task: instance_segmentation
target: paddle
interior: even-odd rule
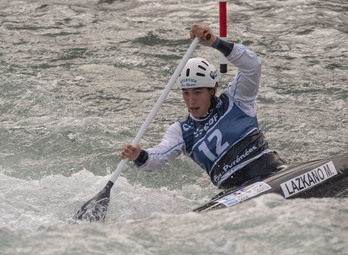
[[[118,165],[104,189],[87,202],[77,211],[73,217],[73,221],[75,222],[79,220],[82,221],[94,222],[95,221],[104,221],[107,212],[107,208],[110,200],[110,192],[112,187],[127,163],[129,159],[123,159]],[[154,118],[178,77],[181,72],[197,46],[200,40],[201,39],[196,37],[191,44],[184,56],[165,88],[152,110],[149,114],[132,143],[133,146],[136,146],[139,142],[144,134],[146,130]],[[209,41],[211,34],[206,33],[202,36]]]

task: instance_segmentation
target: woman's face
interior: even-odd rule
[[[199,118],[205,115],[208,111],[210,107],[211,103],[211,96],[213,95],[214,91],[215,90],[208,90],[208,88],[184,88],[186,89],[182,89],[183,98],[189,111],[193,117],[198,118]]]

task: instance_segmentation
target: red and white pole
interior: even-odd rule
[[[227,40],[227,0],[219,0],[219,5],[220,23],[220,38],[223,40]],[[227,60],[223,54],[221,52],[220,57],[220,72],[222,73],[226,73],[227,71]]]

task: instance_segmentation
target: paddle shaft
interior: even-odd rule
[[[128,161],[128,159],[123,159],[118,165],[105,187],[98,194],[88,201],[77,211],[73,217],[73,222],[80,221],[78,220],[91,222],[94,221],[104,221],[106,214],[107,209],[110,199],[110,191],[121,172],[124,168]],[[197,46],[201,38],[195,38],[178,66],[175,71],[155,105],[145,121],[141,127],[138,133],[132,143],[133,146],[136,146],[139,142],[160,108],[163,102],[182,71],[193,52]],[[212,34],[206,33],[202,35],[206,40],[210,40]]]
[[[140,141],[147,129],[159,110],[163,102],[169,93],[171,89],[175,83],[178,77],[197,46],[201,38],[196,37],[191,44],[189,48],[169,81],[166,86],[164,90],[151,111],[132,142],[132,146],[136,146]],[[115,170],[110,179],[111,183],[115,183],[115,182],[126,165],[129,159],[122,159]],[[210,33],[205,37],[209,40]]]

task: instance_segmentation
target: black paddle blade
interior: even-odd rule
[[[113,182],[109,181],[102,191],[101,191],[95,196],[84,204],[75,214],[72,219],[73,219],[73,222],[81,221],[94,222],[101,221],[102,223],[105,219],[107,213],[107,209],[110,199],[110,191],[113,185]]]

